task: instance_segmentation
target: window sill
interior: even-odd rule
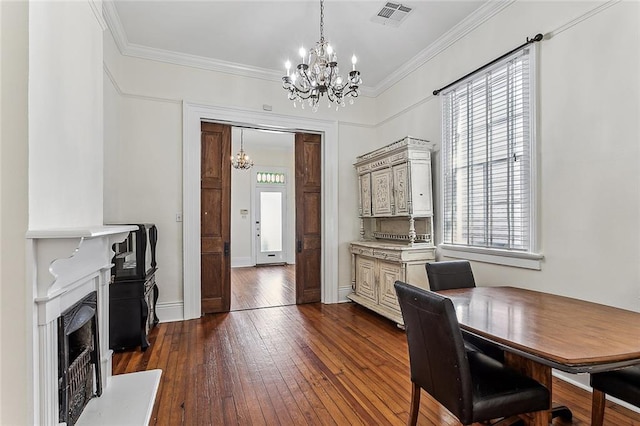
[[[445,244],[440,244],[438,247],[442,256],[447,257],[458,258],[482,262],[528,269],[541,270],[541,262],[544,258],[543,254],[510,251],[497,249],[484,248],[460,246]]]

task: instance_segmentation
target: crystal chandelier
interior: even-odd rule
[[[317,112],[320,97],[326,95],[328,99],[328,106],[336,105],[336,109],[345,106],[345,98],[349,98],[349,103],[353,104],[354,100],[359,94],[359,87],[362,83],[360,72],[355,69],[357,59],[354,54],[351,61],[353,67],[346,80],[340,75],[337,62],[337,56],[331,45],[324,39],[324,0],[320,0],[320,40],[316,44],[315,48],[311,48],[308,54],[302,46],[299,52],[302,61],[292,71],[290,60],[285,63],[287,75],[282,78],[284,89],[288,91],[288,98],[293,101],[296,107],[296,102],[300,102],[303,109],[305,101]]]
[[[231,159],[231,163],[234,168],[242,170],[247,170],[251,168],[254,164],[253,160],[250,160],[249,156],[244,152],[243,145],[243,129],[241,129],[241,145],[240,150],[235,157],[232,154]]]

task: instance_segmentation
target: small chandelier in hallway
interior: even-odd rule
[[[243,129],[241,129],[241,145],[240,150],[235,157],[231,155],[231,163],[234,168],[241,170],[247,170],[251,168],[254,164],[254,163],[245,152],[243,148]]]
[[[302,46],[299,52],[302,61],[292,70],[290,60],[285,65],[287,74],[282,79],[284,89],[288,91],[288,98],[293,101],[295,106],[299,101],[304,109],[305,100],[313,110],[317,111],[320,97],[326,95],[328,99],[328,106],[336,105],[336,109],[341,106],[345,107],[345,98],[350,98],[351,105],[360,92],[359,87],[362,83],[359,72],[354,68],[357,61],[355,54],[352,58],[352,68],[346,80],[340,75],[337,62],[337,55],[328,41],[324,37],[324,0],[320,0],[320,38],[315,47],[310,49],[308,54]]]

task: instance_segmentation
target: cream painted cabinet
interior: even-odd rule
[[[433,245],[433,214],[431,168],[431,143],[425,140],[408,137],[358,157],[355,166],[358,174],[359,190],[359,214],[361,222],[361,241],[351,243],[352,265],[352,292],[348,298],[402,325],[402,317],[395,293],[394,282],[400,280],[424,288],[428,288],[425,263],[435,259],[435,249]]]
[[[431,150],[433,146],[429,141],[410,137],[406,137],[389,145],[358,157],[355,166],[358,174],[359,190],[359,215],[361,219],[361,239],[373,238],[404,241],[410,243],[432,243],[433,225],[432,183],[431,172]],[[365,223],[367,219],[373,219],[373,222]],[[398,220],[379,220],[393,218]]]
[[[397,279],[422,288],[428,288],[425,266],[426,261],[435,260],[435,248],[429,245],[413,246],[391,242],[362,241],[351,243],[350,249],[352,257],[352,285],[353,291],[348,297],[352,300],[398,323],[403,324],[402,317],[395,293],[394,283]]]

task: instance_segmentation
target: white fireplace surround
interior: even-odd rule
[[[65,311],[91,292],[96,291],[99,327],[101,371],[104,390],[108,389],[111,381],[112,352],[109,348],[109,288],[112,252],[112,243],[123,241],[134,227],[126,225],[38,230],[27,231],[27,302],[33,315],[27,329],[28,345],[32,345],[32,350],[28,351],[30,369],[29,392],[32,406],[29,411],[33,415],[28,423],[42,425],[58,425],[58,352],[57,319]]]

